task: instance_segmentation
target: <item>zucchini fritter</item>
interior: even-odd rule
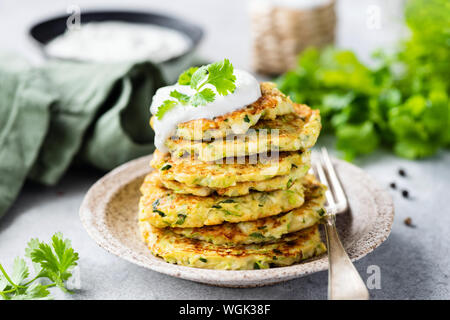
[[[247,195],[236,197],[227,197],[215,195],[204,197],[176,193],[163,187],[159,178],[158,172],[154,171],[146,177],[141,188],[142,195],[139,205],[139,220],[147,220],[153,225],[160,228],[169,227],[179,227],[186,228],[220,224],[226,221],[233,222],[249,221],[275,215],[300,207],[304,202],[304,189],[301,180],[294,181],[289,189],[266,192],[252,192]]]
[[[165,144],[173,156],[178,157],[182,157],[188,154],[195,154],[200,161],[215,161],[223,158],[232,157],[240,157],[253,154],[266,153],[273,151],[290,151],[305,150],[314,146],[318,137],[321,127],[319,111],[310,109],[308,106],[295,104],[295,110],[297,112],[277,117],[276,119],[259,121],[256,125],[250,128],[251,130],[244,134],[211,141],[192,141],[183,139],[169,138]]]
[[[212,269],[231,270],[265,269],[271,266],[288,266],[300,261],[319,255],[326,251],[325,245],[322,243],[317,225],[308,229],[303,230],[296,233],[290,234],[275,242],[270,244],[258,244],[235,246],[217,246],[210,243],[187,238],[174,233],[169,229],[159,229],[147,224],[140,224],[141,233],[149,248],[153,254],[162,258],[167,262],[191,267]]]
[[[172,190],[176,193],[185,194],[192,194],[198,196],[208,196],[216,192],[218,195],[231,197],[235,197],[248,194],[252,191],[270,191],[288,189],[294,181],[300,179],[305,176],[309,169],[309,166],[305,165],[300,168],[293,169],[291,172],[286,175],[280,176],[265,180],[259,181],[237,183],[236,185],[225,188],[193,187],[171,180],[165,180],[161,178],[162,185],[167,188]]]
[[[318,223],[322,218],[324,214],[323,206],[325,202],[325,186],[319,183],[314,177],[309,175],[304,179],[305,195],[305,203],[299,208],[294,209],[289,212],[252,221],[233,223],[224,223],[220,225],[208,226],[200,228],[171,228],[173,232],[186,237],[209,242],[218,245],[233,245],[272,242],[279,239],[286,234],[295,232],[312,226]]]
[[[310,152],[280,152],[277,157],[263,159],[259,158],[257,163],[250,162],[248,157],[236,159],[231,163],[227,163],[226,159],[221,163],[207,162],[203,162],[197,159],[193,156],[178,158],[171,157],[170,154],[164,154],[155,149],[151,163],[151,166],[157,170],[164,181],[173,180],[177,181],[191,187],[202,186],[212,188],[225,188],[236,185],[241,182],[250,182],[263,181],[274,177],[288,174],[294,169],[309,166],[310,160]]]

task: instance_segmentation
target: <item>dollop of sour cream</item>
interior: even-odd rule
[[[174,134],[178,124],[197,119],[211,119],[240,109],[258,100],[261,96],[260,86],[256,78],[246,71],[235,69],[234,74],[236,77],[235,85],[236,85],[234,92],[224,96],[219,95],[213,86],[205,85],[204,88],[208,87],[213,90],[216,94],[214,101],[201,106],[195,107],[189,104],[184,105],[178,104],[173,108],[165,113],[161,119],[155,118],[153,125],[155,133],[155,147],[162,152],[168,151],[165,145],[165,141]],[[175,100],[169,96],[171,91],[175,90],[188,95],[192,95],[196,93],[190,86],[177,84],[159,88],[153,98],[150,110],[152,114],[156,114],[158,107],[162,104],[164,100]]]

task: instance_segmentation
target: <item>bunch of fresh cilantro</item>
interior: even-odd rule
[[[224,60],[200,67],[193,67],[187,70],[180,75],[178,81],[179,85],[189,85],[195,92],[192,96],[182,93],[176,90],[171,91],[170,94],[171,99],[164,100],[161,106],[159,106],[156,115],[158,119],[162,118],[166,112],[170,110],[174,107],[179,104],[185,105],[190,104],[195,107],[204,105],[215,100],[216,94],[211,88],[211,86],[215,88],[217,93],[224,96],[234,91],[236,87],[235,82],[236,78],[234,74],[234,67],[228,59],[224,59]]]
[[[10,300],[39,299],[48,299],[50,294],[49,288],[56,287],[60,288],[63,292],[70,292],[66,287],[65,283],[72,275],[73,267],[77,266],[78,257],[78,253],[74,252],[69,239],[63,239],[62,233],[57,233],[52,236],[50,245],[35,239],[31,239],[26,250],[26,255],[32,262],[35,272],[35,276],[30,278],[29,269],[25,260],[21,258],[17,257],[14,261],[12,273],[9,275],[0,263],[0,299]]]
[[[450,86],[449,80],[450,68],[450,2],[443,0],[412,0],[407,3],[405,17],[411,32],[411,38],[400,45],[400,50],[391,56],[379,51],[374,54],[376,66],[370,68],[361,63],[351,51],[328,48],[320,52],[314,49],[306,50],[299,58],[297,67],[285,74],[277,80],[280,89],[296,101],[320,109],[324,131],[335,134],[336,138],[336,147],[343,152],[346,159],[351,160],[358,155],[370,153],[382,146],[390,148],[399,156],[414,159],[433,155],[438,149],[450,146],[450,106],[449,102]]]

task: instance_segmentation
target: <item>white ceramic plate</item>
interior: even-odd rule
[[[259,270],[232,271],[200,269],[170,264],[159,258],[153,256],[142,241],[137,226],[138,203],[140,195],[139,188],[145,175],[152,170],[149,166],[150,156],[146,156],[129,162],[110,172],[93,185],[86,195],[80,209],[80,215],[82,223],[89,234],[101,247],[114,254],[133,263],[146,268],[176,277],[212,285],[232,287],[247,287],[260,286],[277,283],[327,269],[328,263],[326,255],[291,266]],[[335,166],[348,198],[350,206],[350,212],[337,216],[337,223],[341,239],[349,255],[352,260],[360,259],[380,245],[389,235],[394,215],[393,203],[391,197],[372,180],[364,171],[353,165],[343,161],[334,159]]]

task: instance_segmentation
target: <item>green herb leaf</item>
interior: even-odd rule
[[[23,294],[18,294],[12,297],[12,300],[25,300],[38,299],[40,300],[45,299],[49,299],[50,292],[47,288],[47,286],[40,284],[35,282],[30,285]]]
[[[250,236],[256,238],[264,239],[265,238],[262,234],[258,232],[253,232],[255,233],[251,233]]]
[[[347,124],[347,125],[338,127],[336,134],[338,138],[337,145],[336,145],[338,149],[344,151],[346,156],[346,159],[351,161],[356,154],[367,154],[372,152],[378,147],[379,141],[379,137],[375,130],[374,124],[368,121],[361,124]]]
[[[216,87],[217,92],[221,95],[226,95],[233,92],[236,87],[235,82],[236,78],[234,74],[233,75],[234,70],[233,66],[228,59],[224,59],[223,61],[214,63],[209,65],[207,69],[208,71],[208,78],[206,82]]]
[[[0,299],[13,300],[44,299],[50,298],[48,288],[58,286],[63,292],[69,292],[64,284],[72,275],[72,268],[77,265],[78,255],[73,249],[69,240],[63,238],[62,233],[55,233],[52,237],[51,242],[48,244],[35,239],[30,240],[26,249],[26,257],[30,258],[35,266],[36,273],[32,280],[28,279],[29,275],[29,270],[26,261],[19,257],[14,260],[12,275],[10,277],[0,263]],[[47,281],[45,285],[35,281],[41,278],[46,278]]]
[[[414,159],[433,155],[441,148],[450,147],[450,132],[448,128],[450,111],[449,97],[450,93],[450,52],[448,44],[449,35],[448,0],[411,0],[407,2],[405,15],[407,24],[411,32],[410,39],[401,43],[398,52],[391,54],[380,51],[375,52],[373,67],[364,65],[353,52],[331,48],[321,51],[310,49],[303,51],[296,67],[278,79],[279,88],[297,102],[307,104],[320,110],[322,123],[324,131],[336,135],[336,145],[343,153],[346,159],[350,160],[359,155],[371,153],[381,146],[390,148],[399,156]]]
[[[155,200],[152,204],[152,206],[153,212],[158,213],[161,217],[165,217],[166,216],[165,213],[159,210],[158,211],[158,207],[160,203],[160,199]]]
[[[177,225],[182,225],[184,223],[187,216],[186,214],[178,214],[178,218],[179,218],[176,222]]]
[[[219,202],[220,203],[236,203],[236,201],[232,199],[226,199]]]
[[[153,209],[153,212],[158,213],[161,217],[165,217],[167,215],[165,213],[157,209]]]
[[[225,213],[225,215],[240,216],[241,216],[241,214],[237,212],[232,212],[228,210],[224,209],[221,210]]]
[[[167,164],[165,165],[159,170],[164,171],[169,170],[172,166],[173,165]]]
[[[189,102],[190,96],[182,93],[176,90],[174,90],[170,92],[170,96],[178,100],[181,104],[185,104]]]
[[[165,113],[177,105],[177,103],[185,104],[189,103],[196,107],[212,102],[215,100],[216,93],[210,88],[203,88],[206,84],[214,87],[219,95],[227,95],[235,90],[236,87],[235,82],[236,78],[234,74],[233,75],[234,70],[233,66],[227,58],[222,61],[203,66],[199,68],[191,68],[182,73],[177,81],[181,85],[188,85],[197,92],[191,96],[179,92],[174,89],[170,94],[171,97],[176,99],[178,102],[171,100],[165,100],[161,106],[159,106],[156,115],[157,119],[162,119]]]
[[[207,71],[208,66],[203,66],[199,68],[193,73],[193,74],[191,78],[190,85],[191,88],[197,90],[199,89],[201,84],[205,83],[205,82],[208,77],[208,69]]]
[[[201,91],[195,94],[190,98],[190,102],[193,106],[197,107],[201,105],[204,105],[215,100],[215,95],[214,91],[208,88],[206,88]]]
[[[29,270],[27,265],[24,259],[17,257],[14,259],[13,270],[11,277],[12,282],[13,281],[15,285],[21,285],[24,279],[26,279],[29,275]]]
[[[33,238],[28,242],[27,247],[25,250],[25,256],[31,260],[31,252],[35,251],[34,250],[39,248],[40,241],[37,238]],[[42,268],[40,264],[32,262],[35,273],[39,274],[41,272]]]
[[[178,84],[183,85],[190,85],[191,80],[192,76],[198,69],[198,67],[192,67],[182,73],[179,77],[178,80]]]
[[[158,107],[158,110],[156,114],[155,114],[158,119],[162,119],[162,118],[166,112],[167,112],[173,108],[177,105],[177,102],[172,100],[165,100],[162,105]]]
[[[288,181],[286,186],[288,190],[293,184],[293,180],[291,177]]]
[[[156,199],[152,204],[152,208],[154,209],[158,209],[157,208],[160,203],[160,199]]]
[[[57,233],[52,236],[51,246],[50,244],[40,243],[38,249],[33,250],[31,253],[31,258],[34,263],[40,264],[46,277],[55,282],[57,286],[64,291],[67,291],[63,283],[65,281],[71,276],[71,268],[77,265],[78,255],[71,246],[70,240],[64,240],[61,233]]]

